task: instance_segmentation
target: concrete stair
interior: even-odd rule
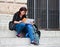
[[[0,46],[4,46],[3,45],[7,46],[11,46],[11,47],[16,45],[17,46],[24,46],[31,45],[32,46],[30,43],[30,39],[28,38],[20,38],[16,37],[16,32],[14,31],[0,31]],[[60,37],[55,36],[57,37],[53,36],[55,37],[47,36],[47,37],[43,35],[43,37],[41,34],[40,42],[39,40],[40,44],[39,46],[44,46],[49,47],[50,45],[53,46],[58,46],[59,45],[60,47]],[[42,31],[41,30],[41,32],[42,32]],[[47,35],[48,35],[48,34],[47,33]]]
[[[60,31],[50,31],[44,30],[40,30],[41,32],[41,36],[39,41],[40,43],[38,46],[30,44],[30,39],[28,38],[20,38],[16,37],[16,32],[14,31],[10,31],[8,27],[9,21],[11,21],[13,16],[14,15],[4,14],[0,14],[0,47],[60,47]]]

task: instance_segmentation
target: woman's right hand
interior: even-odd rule
[[[19,21],[20,24],[22,21]]]
[[[15,24],[18,24],[22,22],[23,21],[14,21]]]

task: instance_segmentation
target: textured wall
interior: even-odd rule
[[[13,14],[17,11],[18,11],[20,7],[24,6],[27,7],[26,3],[27,5],[27,0],[0,0],[0,13],[7,14]]]

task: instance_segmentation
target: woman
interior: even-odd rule
[[[26,15],[27,9],[25,7],[21,7],[17,13],[15,13],[15,15],[13,17],[13,21],[15,25],[15,30],[17,31],[17,35],[19,38],[20,34],[24,28],[26,28],[26,32],[27,31],[30,38],[32,44],[37,44],[35,40],[35,36],[33,31],[34,31],[32,24],[26,24],[23,22],[22,21],[25,17],[26,19]]]

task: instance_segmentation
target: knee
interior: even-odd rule
[[[24,28],[25,26],[25,24],[23,23],[18,23],[20,24],[16,24],[16,28]]]
[[[19,23],[19,26],[25,26],[25,24],[23,23]]]
[[[31,25],[27,25],[27,28],[33,28],[33,26]]]

